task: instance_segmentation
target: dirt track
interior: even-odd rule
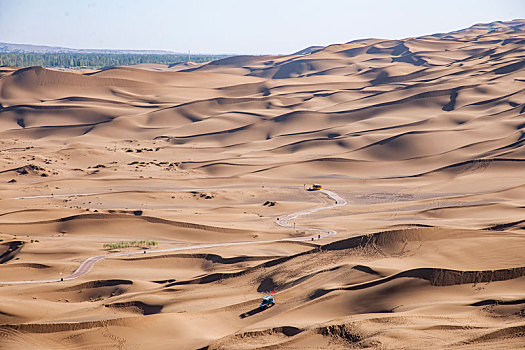
[[[336,231],[310,228],[295,226],[289,223],[290,220],[309,214],[323,210],[327,210],[346,205],[347,201],[335,192],[323,189],[319,191],[327,196],[335,202],[334,204],[284,215],[276,220],[276,224],[283,227],[299,229],[306,231],[315,232],[315,234],[307,236],[272,240],[252,241],[246,241],[226,243],[203,244],[172,248],[120,253],[114,253],[103,255],[93,256],[84,260],[78,268],[69,276],[63,278],[40,280],[0,281],[0,285],[27,284],[35,284],[59,282],[75,279],[89,273],[95,264],[104,259],[136,255],[164,253],[218,247],[267,243],[283,241],[308,241],[317,238],[322,238],[336,234]],[[68,195],[60,195],[61,197],[74,196],[78,196],[81,194],[72,194]],[[34,197],[21,197],[20,199],[36,198]],[[44,197],[54,197],[52,194]],[[44,196],[38,196],[39,199]]]

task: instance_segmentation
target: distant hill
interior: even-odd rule
[[[9,53],[81,53],[104,54],[141,54],[174,55],[186,55],[186,53],[179,53],[171,51],[159,50],[126,50],[104,49],[77,49],[62,47],[46,46],[40,45],[22,44],[8,43],[0,42],[0,52]]]

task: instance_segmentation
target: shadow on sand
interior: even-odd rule
[[[241,314],[238,316],[242,319],[247,317],[252,316],[266,310],[267,309],[259,308],[261,307],[257,307],[247,312]]]

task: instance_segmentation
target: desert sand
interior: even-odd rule
[[[238,56],[204,64],[146,65],[74,72],[33,67],[0,67],[0,349],[346,349],[350,348],[405,349],[525,349],[525,36],[523,20],[477,25],[466,30],[399,40],[367,39],[323,47],[312,47],[288,56]],[[276,305],[264,311],[257,309],[262,297],[274,290]],[[78,268],[87,258],[105,256],[79,273]],[[305,190],[316,182],[329,192]]]

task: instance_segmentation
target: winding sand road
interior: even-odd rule
[[[334,204],[285,215],[277,219],[276,222],[279,226],[287,228],[292,228],[306,231],[315,232],[316,234],[308,236],[271,240],[257,241],[246,241],[223,243],[201,244],[175,248],[149,250],[147,254],[161,253],[217,247],[241,245],[268,243],[284,241],[308,241],[317,235],[321,238],[330,236],[336,234],[336,231],[296,226],[289,221],[298,217],[323,210],[327,210],[346,205],[348,202],[336,193],[332,191],[321,189],[320,192],[326,195],[335,202]],[[133,252],[115,253],[90,257],[83,261],[79,267],[69,276],[63,278],[64,281],[76,279],[90,272],[93,267],[98,261],[109,258],[144,254],[143,250]],[[60,278],[55,279],[39,280],[1,281],[0,285],[35,284],[61,282]],[[20,197],[16,199],[24,199],[48,197],[63,196],[75,196],[80,194],[72,194],[68,195],[52,195],[28,197]],[[194,189],[190,189],[185,191],[194,191]],[[297,189],[303,187],[293,187]]]

